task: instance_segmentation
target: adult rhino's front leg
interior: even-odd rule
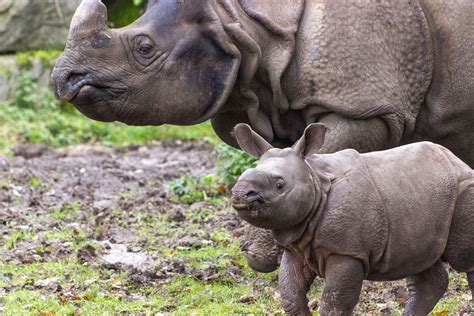
[[[390,134],[386,122],[380,118],[376,117],[368,119],[352,119],[333,113],[321,117],[318,122],[325,124],[328,128],[325,143],[319,152],[324,153],[330,153],[349,148],[355,149],[361,152],[366,152],[382,150],[390,147],[390,143],[393,139]]]
[[[263,229],[250,225],[246,225],[243,230],[243,235],[240,240],[241,248],[246,254],[247,262],[252,269],[256,271],[265,273],[275,271],[278,267],[283,253],[283,249],[275,241],[271,230]]]

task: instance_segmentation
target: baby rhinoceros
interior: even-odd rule
[[[285,312],[295,315],[310,315],[306,294],[316,275],[325,278],[325,286],[320,307],[321,314],[350,315],[358,301],[363,280],[383,281],[408,278],[409,297],[405,309],[405,315],[425,315],[432,310],[447,288],[448,276],[442,262],[447,262],[457,271],[466,272],[470,289],[474,291],[474,171],[444,147],[428,142],[416,143],[384,151],[362,154],[350,149],[331,154],[317,154],[324,142],[326,127],[320,124],[313,124],[307,127],[301,139],[291,148],[275,149],[246,124],[238,124],[234,130],[234,136],[243,150],[260,158],[257,167],[244,172],[232,190],[232,202],[240,217],[256,226],[272,230],[276,240],[285,247],[279,275],[279,284]]]

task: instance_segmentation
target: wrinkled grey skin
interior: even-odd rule
[[[243,150],[260,158],[257,167],[244,172],[232,190],[232,202],[239,215],[251,224],[266,229],[271,229],[277,241],[285,247],[280,269],[279,282],[285,312],[291,315],[310,315],[306,294],[314,278],[320,276],[326,279],[321,306],[321,315],[349,315],[357,304],[363,279],[380,281],[408,278],[409,296],[404,315],[426,315],[432,310],[447,288],[448,276],[441,261],[449,263],[455,270],[467,273],[469,285],[474,294],[474,193],[474,171],[446,148],[429,142],[415,143],[388,150],[363,154],[349,148],[334,154],[316,154],[324,144],[326,127],[321,124],[310,124],[300,140],[291,148],[275,149],[246,124],[238,124],[235,129],[236,139]]]
[[[291,0],[151,0],[143,16],[129,26],[119,29],[108,29],[106,7],[98,0],[84,0],[73,19],[67,45],[53,72],[54,89],[58,98],[69,101],[88,117],[104,121],[121,121],[131,125],[195,124],[209,119],[220,138],[230,145],[238,147],[231,135],[232,128],[238,123],[248,123],[270,143],[279,147],[292,144],[301,136],[306,125],[315,122],[325,123],[330,129],[321,151],[328,153],[347,148],[354,148],[361,152],[380,150],[420,140],[429,140],[444,145],[470,165],[474,166],[474,27],[474,5],[472,1],[420,0],[416,1],[366,0]],[[249,262],[254,269],[268,271],[277,267],[277,256],[268,256],[268,249],[275,245],[256,244],[256,263]]]

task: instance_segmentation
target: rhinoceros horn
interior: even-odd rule
[[[108,28],[107,22],[108,20],[107,13],[107,9],[105,5],[99,0],[83,0],[77,9],[72,19],[69,34],[69,39],[78,38],[83,38],[93,32],[98,32]]]

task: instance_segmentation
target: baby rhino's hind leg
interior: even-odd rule
[[[436,304],[441,298],[445,292],[448,286],[448,275],[441,261],[439,261],[430,268],[414,276],[408,278],[407,282],[409,290],[409,298],[406,306],[405,307],[404,315],[427,315],[434,308]]]

